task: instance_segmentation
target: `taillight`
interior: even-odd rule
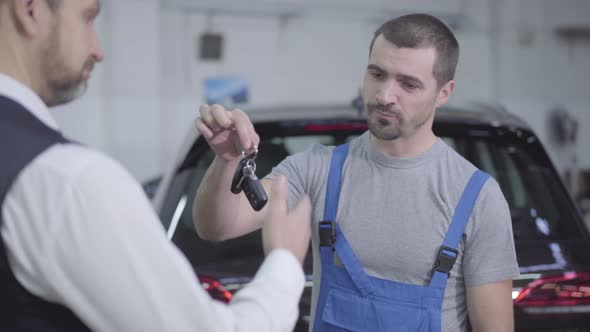
[[[523,289],[514,302],[515,306],[522,309],[525,313],[533,315],[561,315],[584,314],[590,313],[590,273],[587,272],[583,273],[567,273],[562,276],[554,277],[541,278],[533,282]]]
[[[222,302],[227,303],[232,299],[233,295],[218,281],[209,277],[199,276],[199,280],[203,288],[209,293],[211,297]]]
[[[367,130],[368,128],[367,124],[361,123],[356,124],[355,122],[350,124],[313,124],[305,125],[304,128],[305,131],[319,132],[330,131],[344,131]]]

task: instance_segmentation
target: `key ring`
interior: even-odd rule
[[[256,169],[256,164],[253,159],[248,159],[245,164],[244,168],[250,169],[249,170],[253,173],[255,173]]]
[[[256,145],[254,145],[254,152],[252,154],[248,155],[245,154],[247,153],[243,150],[242,149],[241,156],[242,154],[242,159],[248,157],[248,159],[253,160],[255,160],[258,154],[258,146]]]

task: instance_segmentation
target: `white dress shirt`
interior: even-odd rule
[[[184,257],[167,239],[160,223],[141,187],[117,162],[95,151],[74,144],[58,144],[42,153],[22,171],[9,191],[2,208],[3,223],[1,232],[11,267],[18,281],[30,292],[48,301],[63,304],[69,308],[94,331],[173,331],[291,331],[298,313],[298,301],[304,286],[304,274],[295,256],[285,250],[274,250],[267,258],[250,284],[237,293],[228,306],[212,300],[200,285],[190,265]],[[45,105],[33,91],[8,76],[0,74],[0,94],[20,103],[50,128],[58,128]]]

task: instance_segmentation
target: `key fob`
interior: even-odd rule
[[[245,177],[242,183],[242,188],[250,204],[255,211],[260,211],[264,207],[268,200],[267,195],[260,181],[255,174],[249,177]]]
[[[234,174],[231,185],[231,192],[235,194],[239,194],[242,190],[243,185],[242,187],[243,177],[246,175],[243,173],[243,169],[248,161],[248,158],[243,158],[239,163]]]

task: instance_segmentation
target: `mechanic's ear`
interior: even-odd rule
[[[447,83],[443,85],[439,91],[437,98],[436,106],[437,108],[445,104],[453,93],[455,87],[455,83],[453,79],[447,82]]]
[[[8,4],[10,12],[14,18],[18,31],[27,37],[34,37],[40,34],[44,30],[49,29],[49,23],[51,12],[46,0],[10,0]]]

